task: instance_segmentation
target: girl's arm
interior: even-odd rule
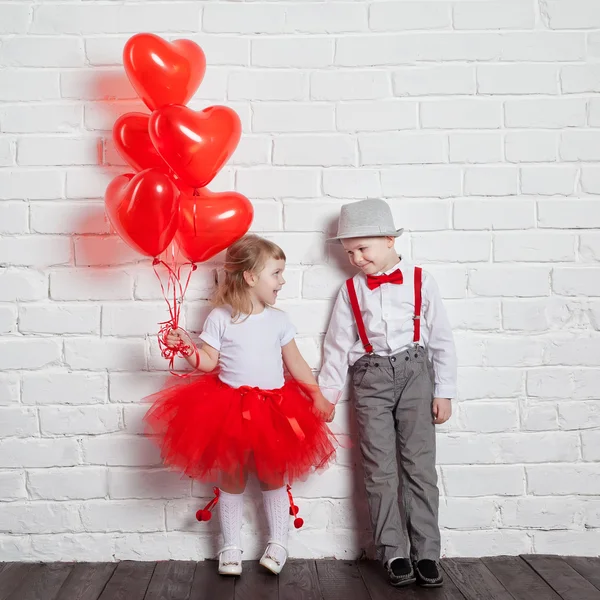
[[[282,355],[284,364],[293,378],[301,384],[303,384],[312,397],[316,411],[328,422],[332,422],[336,408],[324,397],[310,368],[302,356],[294,339],[282,347]]]
[[[188,353],[184,357],[190,366],[203,372],[210,372],[214,370],[218,364],[219,352],[210,345],[203,343],[202,347],[198,348],[189,335],[185,330],[179,328],[170,331],[167,337],[167,344],[172,347],[176,347],[181,340],[189,349]]]

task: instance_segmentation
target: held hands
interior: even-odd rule
[[[315,412],[325,421],[329,423],[333,421],[335,414],[335,406],[328,401],[323,395],[319,393],[314,397],[313,404]]]
[[[432,407],[432,411],[434,419],[434,424],[442,424],[446,422],[450,417],[452,413],[452,409],[451,400],[447,398],[434,398]]]

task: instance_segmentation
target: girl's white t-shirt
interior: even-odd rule
[[[219,351],[219,378],[228,385],[235,388],[245,386],[258,387],[265,390],[281,388],[284,384],[284,372],[281,348],[294,339],[296,331],[285,312],[267,306],[261,313],[250,315],[243,315],[233,322],[230,306],[214,308],[206,319],[200,339]]]

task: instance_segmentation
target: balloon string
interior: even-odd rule
[[[176,269],[172,268],[162,260],[155,258],[153,262],[153,269],[159,281],[162,293],[169,311],[169,319],[159,323],[158,342],[162,357],[169,360],[169,370],[173,375],[182,376],[174,371],[174,361],[178,354],[185,356],[189,354],[191,347],[180,340],[176,347],[167,345],[167,337],[170,331],[179,327],[182,303],[190,282],[192,273],[197,269],[196,265],[190,262],[180,266]],[[161,266],[165,268],[167,273],[167,283],[166,288],[159,272]],[[190,266],[185,283],[182,285],[182,267]],[[173,295],[171,301],[171,290]]]

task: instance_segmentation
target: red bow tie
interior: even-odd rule
[[[368,288],[372,290],[377,288],[381,285],[386,283],[399,284],[403,284],[403,277],[402,272],[398,269],[389,274],[379,275],[367,275],[367,284]]]

